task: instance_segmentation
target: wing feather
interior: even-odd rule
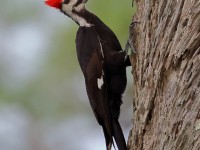
[[[76,42],[77,54],[80,66],[85,78],[85,81],[87,93],[90,101],[91,106],[96,117],[96,118],[100,125],[105,126],[110,137],[112,137],[112,125],[110,115],[108,100],[107,95],[107,87],[105,78],[104,73],[104,66],[103,57],[104,57],[102,48],[99,37],[96,31],[93,27],[88,28],[86,27],[80,27],[77,33]]]

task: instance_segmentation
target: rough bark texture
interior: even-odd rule
[[[136,0],[137,10],[133,20],[139,22],[137,26],[132,29],[133,33],[133,45],[138,53],[131,56],[132,61],[135,92],[133,119],[133,127],[130,133],[128,143],[129,150],[200,150],[200,0]]]

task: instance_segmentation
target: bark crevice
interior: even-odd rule
[[[135,109],[133,113],[133,128],[130,133],[128,144],[130,150],[138,150],[142,149],[151,150],[169,149],[174,150],[193,150],[200,149],[200,100],[200,25],[200,1],[184,1],[186,0],[175,1],[171,0],[167,1],[163,0],[159,1],[143,1],[137,0],[137,12],[133,19],[134,20],[139,21],[139,23],[133,30],[133,45],[138,53],[133,55],[131,60],[132,62],[135,94],[134,101],[134,105]]]

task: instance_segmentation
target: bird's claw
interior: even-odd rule
[[[129,48],[131,49],[131,53],[137,53],[137,52],[133,46],[132,37],[133,39],[132,27],[133,27],[139,22],[135,21],[131,22],[131,24],[129,26],[129,37],[125,46],[124,52],[125,50],[128,56],[128,52]]]
[[[130,23],[129,28],[129,30],[132,26],[133,27],[139,23],[140,22],[134,21]]]
[[[131,49],[131,53],[137,53],[137,52],[133,46],[132,43],[131,39],[128,39],[126,44],[125,47],[124,51],[126,51],[127,56],[128,54],[129,47]]]

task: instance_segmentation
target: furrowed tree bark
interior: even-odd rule
[[[200,150],[200,0],[136,0],[137,11],[132,20],[140,22],[130,30],[133,32],[132,41],[137,53],[131,56],[133,79],[134,77],[134,98],[133,103],[134,107],[133,118],[133,127],[130,133],[128,143],[129,150]]]

